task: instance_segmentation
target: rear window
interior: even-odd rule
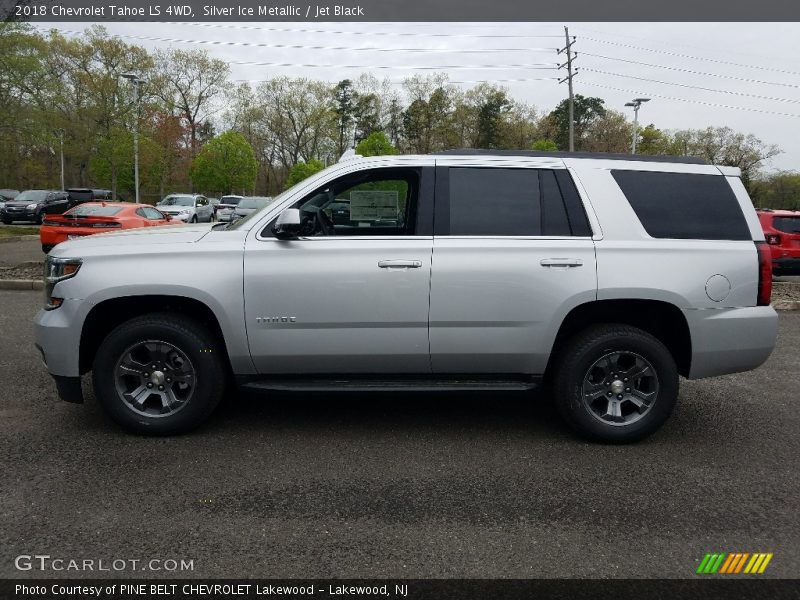
[[[122,209],[122,207],[110,206],[104,206],[80,205],[70,210],[65,213],[66,216],[84,217],[93,216],[110,217],[119,213]]]
[[[640,171],[612,170],[612,174],[648,234],[655,238],[721,240],[751,240],[750,232],[739,204],[725,176],[713,175]]]
[[[223,204],[237,206],[242,199],[243,198],[233,196],[225,196],[220,199],[220,203]]]
[[[94,199],[94,194],[92,190],[79,190],[74,189],[70,190],[67,190],[70,198],[74,200],[81,201],[91,200]]]
[[[775,217],[773,220],[773,227],[777,230],[787,233],[800,233],[800,217]]]

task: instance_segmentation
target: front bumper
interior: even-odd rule
[[[59,396],[63,401],[78,403],[83,402],[79,364],[79,351],[80,329],[76,330],[76,323],[83,323],[80,318],[81,300],[66,299],[58,309],[49,311],[40,310],[34,320],[35,345],[40,352],[45,366],[55,382]]]
[[[0,210],[0,220],[23,221],[35,221],[37,217],[37,211],[25,209],[23,210],[11,210],[4,208]]]
[[[773,351],[777,340],[778,316],[774,309],[769,306],[720,309],[690,309],[682,311],[687,321],[691,333],[692,357],[689,379],[696,379],[752,370],[764,363]]]

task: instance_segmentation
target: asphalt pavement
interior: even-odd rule
[[[793,577],[800,573],[800,450],[798,405],[800,313],[781,314],[779,346],[768,363],[754,372],[682,384],[679,403],[670,421],[650,440],[631,446],[602,446],[581,441],[563,426],[542,394],[273,395],[265,398],[230,395],[209,423],[192,434],[167,439],[128,436],[107,420],[90,394],[84,407],[60,402],[32,344],[31,320],[42,300],[39,292],[0,292],[0,577],[98,576],[94,573],[18,571],[13,564],[18,555],[44,554],[67,559],[193,559],[194,571],[178,573],[182,577],[577,577],[690,578],[706,552],[771,552],[775,555],[763,577]],[[115,576],[143,575],[124,571]]]

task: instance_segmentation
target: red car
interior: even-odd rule
[[[117,230],[170,224],[171,218],[150,205],[121,202],[87,202],[72,208],[61,215],[47,215],[40,229],[40,238],[43,252],[47,253],[58,243],[78,237]]]
[[[783,275],[800,275],[800,211],[777,210],[767,209],[759,209],[757,213],[768,244],[772,254],[773,274],[778,276]]]

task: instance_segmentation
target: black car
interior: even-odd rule
[[[71,207],[68,193],[63,191],[43,190],[26,190],[21,193],[12,201],[7,202],[0,210],[0,219],[5,224],[10,224],[14,221],[26,221],[41,224],[45,214],[61,214]]]

